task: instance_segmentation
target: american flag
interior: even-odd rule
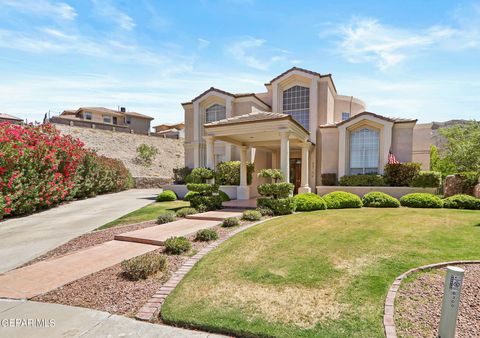
[[[388,164],[400,164],[400,163],[396,158],[392,151],[389,151],[388,158]]]

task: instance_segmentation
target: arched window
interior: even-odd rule
[[[368,128],[363,128],[350,134],[350,175],[357,174],[374,173],[378,173],[379,163],[379,144],[380,140],[379,136],[379,132]]]
[[[206,109],[206,123],[208,123],[224,119],[226,118],[226,107],[223,105],[218,104],[214,104]]]
[[[288,89],[283,92],[283,113],[290,115],[306,129],[309,130],[309,88],[300,86],[295,86]]]

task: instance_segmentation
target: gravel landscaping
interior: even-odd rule
[[[417,273],[406,279],[402,284],[397,296],[395,307],[395,319],[398,337],[436,337],[440,319],[445,276],[446,272],[446,267],[425,272]],[[465,269],[465,274],[463,283],[457,328],[456,337],[460,338],[473,337],[480,337],[480,264],[472,264],[470,265],[459,266]]]
[[[34,301],[53,303],[96,309],[114,314],[134,317],[136,313],[150,298],[188,258],[209,244],[209,242],[199,242],[194,240],[195,235],[193,234],[187,238],[192,242],[192,250],[185,255],[167,255],[168,265],[167,271],[151,276],[144,280],[131,281],[123,275],[121,264],[118,264],[65,285],[42,295],[33,298]],[[132,230],[139,228],[156,225],[154,221],[128,226],[117,227],[91,233],[80,237],[42,256],[45,259],[68,253],[75,250],[104,242],[112,239],[115,234]],[[217,231],[220,238],[224,238],[229,233],[237,228],[225,228],[217,226],[212,228]],[[159,254],[165,254],[163,246],[153,252]],[[247,224],[247,221],[240,224]]]

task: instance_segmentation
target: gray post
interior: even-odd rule
[[[454,338],[455,336],[456,324],[460,299],[461,290],[464,273],[464,269],[458,268],[459,267],[448,266],[445,282],[441,316],[438,338]]]

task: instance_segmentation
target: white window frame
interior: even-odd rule
[[[206,108],[205,113],[205,123],[208,123],[224,119],[226,118],[226,107],[227,106],[216,103]]]
[[[311,88],[299,85],[296,85],[282,91],[282,112],[291,116],[307,130],[309,130],[310,124],[310,89]]]
[[[367,127],[363,127],[350,133],[349,139],[350,143],[349,156],[350,159],[349,164],[349,174],[351,175],[358,174],[379,173],[380,153],[380,131]]]

